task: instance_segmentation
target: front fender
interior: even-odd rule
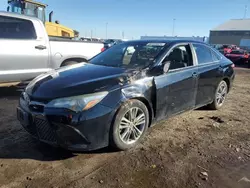
[[[121,98],[120,105],[125,102],[132,99],[136,99],[139,100],[145,104],[150,112],[151,118],[154,117],[155,113],[155,106],[156,94],[156,90],[153,77],[147,77],[134,82],[134,83],[128,86],[121,89],[121,92],[123,97]]]

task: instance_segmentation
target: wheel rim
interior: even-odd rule
[[[141,109],[137,107],[133,107],[126,112],[122,118],[119,125],[119,135],[121,140],[126,144],[132,144],[136,142],[141,136],[142,135],[145,128],[146,122],[145,118],[145,114]]]
[[[216,101],[218,106],[222,106],[225,100],[227,93],[227,84],[223,82],[222,82],[219,87],[216,95]]]

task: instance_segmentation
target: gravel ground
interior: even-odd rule
[[[200,109],[188,112],[165,121],[161,122],[149,130],[148,135],[140,145],[134,149],[124,152],[113,152],[107,148],[98,151],[85,153],[73,153],[46,145],[33,140],[21,127],[16,118],[16,107],[18,103],[19,92],[6,88],[0,88],[0,187],[66,187],[89,187],[123,187],[150,188],[157,187],[172,188],[217,187],[221,188],[226,187],[234,188],[241,187],[250,187],[250,85],[250,70],[237,67],[234,85],[224,107],[218,111],[209,111],[205,109]]]

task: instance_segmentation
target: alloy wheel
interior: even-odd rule
[[[137,107],[133,107],[126,112],[122,118],[119,125],[119,136],[122,141],[126,144],[132,144],[136,142],[141,136],[142,135],[146,125],[145,114],[141,109]]]
[[[216,95],[216,102],[218,106],[222,106],[225,100],[228,90],[227,84],[224,82],[222,82],[219,87]]]

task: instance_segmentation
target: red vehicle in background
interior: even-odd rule
[[[220,45],[216,45],[216,49],[218,49],[221,53],[225,55],[230,53],[234,50],[240,50],[240,48],[235,45],[229,44],[224,44]]]
[[[224,52],[225,54],[230,53],[234,50],[240,50],[240,48],[235,45],[230,45],[224,48]]]
[[[249,67],[249,58],[250,56],[248,52],[243,50],[233,50],[229,53],[225,54],[225,56],[229,59],[235,64],[248,64]]]

